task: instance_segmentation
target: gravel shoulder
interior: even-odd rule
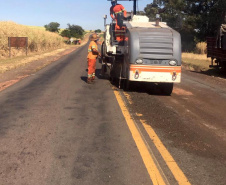
[[[46,66],[59,59],[63,56],[68,54],[77,49],[79,47],[72,47],[72,48],[64,50],[55,55],[50,56],[37,60],[35,60],[27,64],[14,69],[9,70],[4,73],[0,74],[0,91],[1,91],[12,85],[25,78],[33,74]]]

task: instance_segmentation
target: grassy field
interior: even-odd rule
[[[49,48],[49,50],[46,50],[34,52],[29,52],[27,57],[25,54],[25,51],[22,52],[20,56],[17,52],[17,55],[15,57],[9,58],[7,52],[7,57],[5,58],[0,58],[0,73],[4,73],[7,71],[18,68],[19,67],[27,65],[29,63],[34,62],[32,61],[44,60],[49,57],[53,56],[56,57],[60,57],[62,52],[65,52],[75,50],[73,49],[80,47],[77,45],[78,46],[73,45],[69,45],[63,44],[63,47],[55,48]],[[87,43],[90,34],[86,34],[83,39],[82,42],[81,46]],[[35,29],[35,27],[31,28],[28,29]],[[45,64],[48,65],[48,62]],[[20,51],[16,51],[18,52]]]
[[[63,39],[59,34],[46,31],[44,27],[28,26],[20,25],[13,22],[3,21],[1,22],[0,23],[0,59],[3,59],[8,58],[9,52],[8,41],[8,37],[28,37],[28,53],[34,53],[52,50],[54,49],[61,48],[65,46]],[[12,57],[24,55],[24,49],[18,48],[19,49],[16,48],[12,49]]]
[[[182,62],[183,66],[190,70],[199,71],[205,71],[209,70],[209,66],[211,62],[211,60],[209,57],[208,59],[206,54],[202,54],[186,53],[182,53]]]
[[[41,30],[46,31],[45,27],[43,26],[26,26],[29,28],[37,30]],[[59,34],[65,29],[60,28],[59,30]]]
[[[37,30],[41,30],[45,31],[45,30],[44,26],[30,26],[24,25],[27,26],[29,28]]]

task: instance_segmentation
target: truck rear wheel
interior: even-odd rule
[[[173,83],[160,83],[159,86],[162,93],[164,95],[170,96],[173,90]]]
[[[123,90],[125,91],[129,91],[131,87],[131,84],[129,80],[125,79],[124,81],[123,79]]]
[[[106,52],[106,48],[105,43],[104,41],[101,46],[101,56],[102,60],[104,56],[105,57]]]

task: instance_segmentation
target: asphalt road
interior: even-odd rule
[[[88,85],[85,81],[87,74],[86,69],[87,65],[86,61],[87,49],[87,45],[55,62],[39,72],[0,92],[0,185],[10,185],[14,184],[19,185],[53,185],[88,184],[150,184],[151,181],[134,142],[125,122],[124,118],[119,107],[110,84],[107,80],[97,80],[96,84],[92,85]]]
[[[182,77],[182,83],[175,86],[173,96],[161,96],[155,91],[138,87],[132,91],[124,92],[112,86],[108,80],[99,78],[100,66],[98,64],[96,84],[86,85],[87,67],[86,61],[87,45],[53,63],[40,71],[1,92],[0,93],[0,185],[37,185],[41,185],[109,184],[120,185],[156,184],[152,177],[156,175],[158,170],[164,182],[159,184],[184,184],[184,178],[188,183],[200,185],[226,184],[226,120],[225,116],[226,104],[226,80],[184,71]],[[118,97],[121,97],[131,117],[126,114],[119,102]],[[145,159],[153,159],[154,165],[148,166]],[[134,134],[134,130],[141,135],[141,141],[137,141],[138,135]],[[143,150],[147,150],[151,157],[143,155]],[[154,129],[156,135],[149,135],[150,129]],[[159,137],[161,141],[156,141],[156,137]],[[164,145],[167,150],[162,150]],[[131,124],[136,126],[132,129]],[[145,146],[141,147],[142,141]],[[169,153],[173,159],[169,158]]]
[[[127,105],[134,118],[138,123],[141,118],[145,120],[153,128],[188,179],[191,184],[204,185],[226,185],[226,130],[226,79],[222,78],[214,77],[194,72],[182,71],[182,83],[174,85],[174,90],[171,96],[161,96],[157,88],[142,90],[143,88],[139,86],[135,88],[132,92],[127,92],[128,101]],[[138,125],[142,130],[142,124]],[[158,158],[161,164],[162,158]],[[160,154],[156,152],[157,158]],[[143,116],[137,116],[137,114]]]

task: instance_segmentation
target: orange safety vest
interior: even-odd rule
[[[113,15],[113,13],[116,17],[118,13],[124,12],[124,16],[126,16],[126,12],[124,7],[120,4],[118,4],[116,5],[111,7],[110,10],[110,14],[112,18],[114,18]]]
[[[96,59],[98,56],[98,54],[94,54],[93,51],[93,49],[96,49],[98,52],[98,47],[96,43],[97,42],[91,41],[88,48],[88,53],[87,58],[90,59]]]

